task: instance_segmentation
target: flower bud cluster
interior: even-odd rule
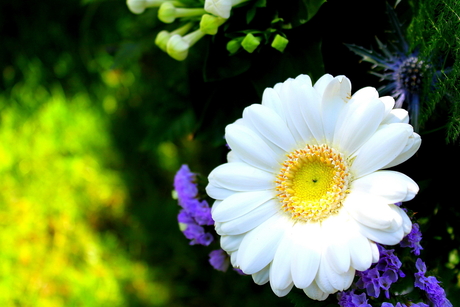
[[[178,61],[182,61],[187,58],[189,49],[202,38],[207,35],[216,35],[220,26],[224,24],[230,17],[232,8],[250,0],[205,0],[203,8],[203,1],[194,0],[190,1],[164,0],[127,0],[127,5],[131,12],[135,14],[142,14],[146,9],[153,8],[157,8],[158,12],[158,19],[162,22],[168,24],[177,22],[181,24],[178,28],[173,31],[169,32],[165,30],[159,32],[155,40],[156,45],[170,56]],[[262,42],[270,44],[276,50],[283,52],[288,43],[287,38],[276,31],[272,27],[263,32],[254,30],[247,30],[245,36],[235,38],[228,42],[227,49],[231,55],[242,49],[249,53],[253,53],[259,46]],[[278,23],[278,18],[273,23]]]
[[[180,1],[164,0],[127,0],[127,5],[131,12],[139,15],[149,8],[158,8],[158,19],[164,23],[169,24],[176,22],[183,24],[175,30],[170,32],[164,30],[159,32],[155,40],[155,44],[173,58],[179,61],[187,59],[189,49],[202,38],[206,35],[214,35],[218,32],[218,28],[229,18],[231,9],[234,5],[237,5],[248,0],[235,0],[231,1],[207,0],[203,8],[203,3],[198,0],[196,6],[188,0],[187,4]],[[191,4],[194,7],[186,7]]]

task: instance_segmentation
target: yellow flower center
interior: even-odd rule
[[[337,212],[342,205],[342,202],[348,192],[348,181],[350,174],[348,169],[348,165],[342,154],[327,145],[308,145],[303,149],[295,150],[289,154],[278,176],[277,183],[278,196],[282,203],[282,207],[284,211],[290,213],[293,219],[305,221],[320,221]]]

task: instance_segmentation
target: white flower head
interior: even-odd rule
[[[410,158],[419,148],[421,140],[407,121],[407,111],[393,108],[395,100],[390,97],[380,97],[374,88],[366,87],[351,95],[351,83],[347,77],[324,75],[313,86],[308,76],[302,75],[264,90],[262,104],[255,104],[245,108],[242,118],[226,127],[226,139],[231,149],[227,162],[210,172],[207,193],[216,200],[211,210],[216,230],[221,237],[221,246],[230,255],[232,265],[251,275],[257,284],[269,283],[277,296],[284,296],[294,287],[301,288],[311,299],[324,300],[329,294],[347,289],[351,285],[356,270],[364,271],[380,258],[376,243],[395,245],[411,230],[411,219],[395,203],[411,200],[419,190],[417,184],[405,174],[384,169],[401,163]]]

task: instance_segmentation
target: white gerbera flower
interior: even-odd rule
[[[313,87],[309,76],[301,75],[265,90],[261,104],[255,104],[244,109],[243,118],[226,127],[226,139],[231,149],[227,162],[213,170],[209,176],[208,194],[216,200],[212,209],[216,230],[221,237],[221,247],[231,255],[232,265],[251,275],[257,284],[269,282],[276,295],[284,296],[295,286],[303,290],[311,299],[324,300],[329,294],[348,289],[357,270],[364,271],[380,258],[376,244],[395,245],[411,230],[411,219],[394,203],[411,200],[419,190],[417,184],[403,173],[383,169],[402,163],[413,155],[420,146],[421,140],[408,123],[407,111],[393,108],[395,99],[388,97],[379,98],[377,90],[370,87],[363,88],[351,96],[351,83],[345,76],[323,75]]]

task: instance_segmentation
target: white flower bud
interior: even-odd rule
[[[166,48],[169,55],[173,58],[179,61],[185,60],[188,55],[188,49],[192,46],[200,39],[206,34],[199,29],[190,33],[183,37],[177,34],[173,35],[169,40]]]
[[[162,22],[166,23],[170,23],[174,22],[176,18],[181,17],[193,17],[203,15],[206,11],[200,8],[176,8],[172,2],[165,2],[161,4],[158,13],[158,17]]]
[[[206,14],[204,14],[200,22],[200,30],[207,34],[211,35],[215,35],[218,31],[218,27],[223,24],[226,20],[226,19],[220,17],[216,17],[212,15]]]
[[[143,13],[146,8],[154,7],[158,7],[165,2],[170,2],[176,5],[180,5],[180,1],[160,0],[127,0],[127,5],[131,12],[136,14],[140,14]]]
[[[167,52],[167,44],[170,38],[175,34],[184,35],[190,30],[193,25],[192,21],[179,28],[171,32],[165,31],[167,30],[160,31],[157,35],[155,40],[155,44],[161,49],[166,52]]]
[[[230,17],[230,14],[232,7],[244,2],[249,1],[247,0],[205,0],[205,7],[204,7],[206,11],[217,16],[227,19]]]

